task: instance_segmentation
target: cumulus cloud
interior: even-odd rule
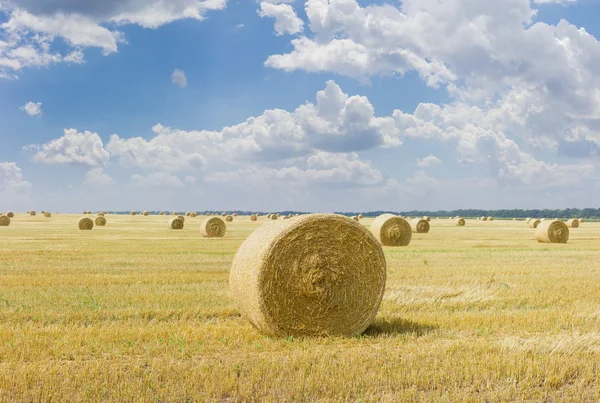
[[[181,70],[177,69],[175,69],[171,76],[171,81],[175,84],[184,89],[187,85],[187,78],[185,72]]]
[[[30,116],[37,116],[41,115],[42,111],[41,107],[43,103],[39,103],[29,102],[22,107],[20,109],[27,113]]]
[[[441,164],[441,161],[436,157],[432,155],[417,160],[417,165],[420,167],[428,167]]]
[[[4,201],[11,202],[10,198],[21,195],[28,195],[31,191],[32,185],[23,179],[23,175],[21,169],[13,162],[0,162],[0,194]]]
[[[263,0],[260,4],[260,8],[258,11],[258,15],[262,18],[269,17],[275,19],[275,31],[278,36],[286,34],[296,34],[302,32],[304,23],[301,19],[297,17],[295,10],[288,4],[283,3],[277,4]]]
[[[37,163],[80,166],[86,168],[92,168],[103,167],[108,163],[110,156],[109,152],[105,150],[102,140],[97,133],[87,131],[80,133],[75,129],[65,129],[63,136],[40,146],[35,144],[24,149],[36,150],[32,160]]]
[[[226,6],[227,0],[173,0],[168,2],[160,0],[132,0],[82,1],[61,0],[49,2],[42,0],[9,0],[0,2],[0,13],[6,14],[7,18],[6,22],[0,24],[0,37],[6,37],[0,44],[0,78],[16,78],[19,71],[28,66],[39,66],[62,62],[71,63],[81,63],[83,59],[82,49],[89,47],[99,48],[106,55],[117,52],[119,45],[127,41],[118,27],[128,24],[133,24],[152,29],[183,19],[204,20],[207,12],[214,10],[223,10]],[[68,46],[66,50],[59,51],[57,41],[60,37]]]

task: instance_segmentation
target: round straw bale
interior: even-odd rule
[[[579,226],[579,220],[575,219],[572,219],[568,221],[567,225],[571,228],[578,228]]]
[[[191,214],[190,212],[190,217],[194,218],[197,217],[197,213],[196,212],[192,212]]]
[[[579,224],[584,223],[584,219],[583,218],[579,218],[578,221],[581,223]]]
[[[9,212],[5,215],[9,218],[14,218],[14,214],[13,212]]]
[[[403,218],[390,214],[384,214],[377,217],[372,223],[370,227],[370,230],[377,240],[384,246],[408,246],[412,238],[412,232],[410,224]]]
[[[136,216],[136,212],[133,212],[133,211],[129,214],[132,216]]]
[[[49,218],[53,215],[49,212],[45,212],[44,215],[44,217]]]
[[[494,221],[494,217],[488,217],[488,221]]]
[[[221,213],[222,218],[223,217],[226,217],[228,215],[225,213]]]
[[[466,222],[465,219],[461,218],[457,218],[456,220],[455,218],[455,222],[456,226],[465,226]]]
[[[35,211],[31,211],[30,214],[32,216],[36,216],[36,212]]]
[[[96,217],[95,221],[95,225],[98,226],[105,226],[107,222],[106,218],[104,216],[100,216],[100,215]]]
[[[45,210],[44,212],[43,210],[39,213],[43,215],[44,213],[45,215]]]
[[[251,221],[257,221],[257,217],[258,218],[256,215],[252,215],[250,218]]]
[[[279,217],[275,214],[271,214],[271,215],[270,219],[273,220],[277,220],[278,218]]]
[[[279,336],[355,336],[364,332],[374,319],[380,306],[386,283],[386,262],[381,246],[364,226],[344,216],[329,214],[313,214],[290,220],[266,224],[250,235],[239,248],[234,258],[230,273],[230,289],[241,313],[252,325],[265,334]]]
[[[185,222],[185,216],[181,215],[178,215],[177,218],[178,218]]]
[[[9,217],[6,215],[0,215],[0,226],[9,226],[11,221]]]
[[[279,213],[275,214],[278,216],[276,217],[281,217],[281,214]]]
[[[98,213],[98,216],[104,217],[105,216],[105,212],[102,212]]]
[[[429,222],[431,221],[431,218],[428,216],[424,216],[423,219]]]
[[[356,221],[359,221],[360,220],[359,216],[352,216],[351,218]]]
[[[147,211],[145,211],[141,214],[144,216],[148,216],[149,214],[149,212]]]
[[[204,237],[223,237],[226,232],[226,225],[224,221],[219,217],[213,217],[205,220],[201,225],[201,235]]]
[[[428,221],[425,219],[420,219],[416,218],[410,222],[411,228],[413,233],[428,233],[430,229],[430,225]]]
[[[183,229],[184,225],[184,220],[181,219],[181,216],[176,216],[178,217],[173,218],[169,221],[169,225],[171,229],[175,230],[179,230]]]
[[[359,219],[363,219],[364,217],[364,215],[363,214],[359,214],[358,217]]]
[[[534,218],[533,218],[531,219],[530,219],[528,224],[529,228],[531,228],[536,229],[542,221],[538,219]]]
[[[233,216],[229,215],[228,214],[225,218],[226,221],[228,222],[232,222],[233,220]]]
[[[539,225],[536,230],[536,238],[538,242],[543,243],[567,243],[569,236],[569,229],[566,223],[558,220],[546,220]]]
[[[80,230],[92,230],[94,226],[94,222],[91,218],[87,217],[83,217],[79,219],[78,226]]]
[[[165,215],[165,214],[162,210],[161,212],[160,210],[159,215]]]
[[[237,213],[233,213],[232,215],[233,217],[237,217],[239,215]]]
[[[185,215],[186,216],[188,217],[192,215],[191,214],[190,212],[186,212]]]

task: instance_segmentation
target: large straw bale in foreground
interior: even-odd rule
[[[179,215],[178,217],[172,218],[169,222],[169,227],[174,230],[179,230],[183,229],[184,225],[184,219],[183,221]]]
[[[465,219],[461,218],[456,218],[455,221],[456,226],[461,226],[461,227],[466,225],[466,223]]]
[[[567,222],[568,227],[573,228],[579,228],[579,220],[576,219],[572,219]]]
[[[201,235],[204,237],[223,237],[226,232],[226,225],[224,221],[219,217],[212,217],[205,220],[201,225]]]
[[[569,236],[569,229],[566,223],[562,221],[556,220],[546,220],[539,224],[536,230],[536,238],[538,242],[543,243],[567,243]]]
[[[98,226],[105,226],[107,222],[106,218],[104,216],[100,216],[100,214],[95,220],[95,225]]]
[[[92,230],[94,226],[94,222],[91,218],[87,217],[81,217],[78,223],[79,230]]]
[[[288,220],[268,223],[258,229],[246,239],[235,254],[230,273],[230,287],[232,295],[244,317],[264,334],[286,336],[354,336],[363,333],[373,320],[379,308],[385,288],[386,274],[386,262],[381,246],[364,226],[344,216],[329,214],[312,214]]]
[[[410,222],[411,228],[413,233],[428,233],[430,229],[430,225],[428,221],[425,219],[420,219],[416,218]]]
[[[404,219],[398,216],[391,214],[384,214],[377,217],[372,223],[370,227],[370,230],[375,237],[382,245],[389,246],[408,246],[412,238],[412,230],[410,224]]]
[[[539,224],[543,221],[542,220],[534,218],[533,218],[529,220],[528,224],[529,228],[533,228],[534,229],[538,228]]]
[[[9,218],[14,218],[14,214],[13,212],[9,212],[5,215]]]
[[[9,217],[6,215],[0,215],[0,226],[9,226],[11,221]]]

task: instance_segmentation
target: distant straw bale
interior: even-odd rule
[[[539,225],[536,230],[536,238],[538,242],[543,243],[567,243],[569,236],[569,229],[566,223],[558,220],[546,220]]]
[[[45,218],[51,218],[52,214],[49,212],[44,212],[43,214]]]
[[[542,221],[542,220],[534,218],[533,218],[531,219],[530,219],[528,224],[529,228],[531,228],[536,229]]]
[[[255,215],[251,215],[250,218],[251,221],[257,221],[258,217]]]
[[[0,215],[0,226],[9,226],[11,221],[11,219],[6,215]]]
[[[174,218],[173,218],[169,221],[169,225],[170,229],[176,230],[180,230],[183,229],[184,225],[184,220],[182,220],[182,216],[178,216]]]
[[[95,225],[98,226],[105,226],[107,222],[106,218],[104,216],[100,216],[100,215],[96,217],[95,221]]]
[[[36,216],[37,215],[36,211],[31,211],[30,214],[32,216]]]
[[[137,213],[133,211],[129,214],[132,216],[136,216]]]
[[[573,228],[579,228],[579,220],[576,219],[572,219],[567,222],[568,227]]]
[[[359,216],[352,216],[351,218],[356,221],[359,221],[360,220]]]
[[[233,217],[237,217],[239,215],[237,213],[233,213],[232,215]]]
[[[265,224],[249,236],[239,248],[232,263],[229,282],[232,296],[244,318],[262,333],[277,336],[356,336],[362,334],[372,322],[378,312],[385,288],[386,276],[386,262],[381,246],[365,227],[345,216],[329,214],[311,214],[296,219]]]
[[[278,218],[279,217],[275,214],[271,214],[271,215],[270,219],[273,220],[277,220]]]
[[[196,212],[192,212],[191,214],[190,212],[190,217],[194,218],[197,217],[197,213]]]
[[[226,221],[228,222],[232,222],[233,220],[233,216],[231,215],[227,215],[225,218]]]
[[[364,217],[364,215],[363,214],[359,214],[358,217],[359,219],[363,219]]]
[[[91,218],[87,217],[83,217],[79,219],[78,224],[78,228],[81,230],[92,230],[94,226],[94,222]]]
[[[226,217],[228,215],[226,213],[222,213],[221,215],[222,217]]]
[[[14,214],[13,212],[9,212],[5,215],[9,218],[14,218]]]
[[[466,225],[466,222],[464,218],[456,218],[455,221],[455,225],[457,226],[461,226],[461,227]]]
[[[377,240],[384,246],[405,246],[409,245],[412,238],[412,230],[410,224],[404,219],[398,216],[391,214],[384,214],[377,217],[372,223],[370,227],[370,230]]]
[[[429,222],[431,221],[431,218],[428,216],[424,216],[423,219]]]
[[[226,225],[224,221],[219,217],[213,217],[205,220],[201,225],[201,235],[204,237],[223,237],[226,232]]]
[[[185,222],[185,216],[181,215],[178,215],[177,218],[178,218]]]
[[[416,218],[410,222],[411,228],[413,233],[428,233],[430,229],[430,225],[428,221],[425,219],[423,219]]]

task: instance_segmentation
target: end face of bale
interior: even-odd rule
[[[279,217],[275,214],[271,214],[271,215],[270,219],[273,220],[277,220],[278,218]]]
[[[9,212],[5,215],[9,218],[14,218],[14,214],[13,212]]]
[[[181,215],[178,215],[177,218],[185,222],[185,216]]]
[[[11,220],[9,216],[8,218],[8,215],[0,215],[0,226],[1,226],[5,227],[10,225]]]
[[[540,223],[536,230],[536,240],[541,243],[567,243],[569,238],[569,229],[566,223],[558,220],[547,220]]]
[[[379,308],[385,288],[386,274],[386,262],[381,246],[375,238],[364,226],[344,216],[331,214],[312,214],[289,220],[269,223],[259,228],[245,240],[236,253],[230,273],[230,286],[232,295],[242,314],[260,331],[266,334],[281,336],[354,336],[363,333],[372,322]]]
[[[409,245],[412,238],[412,230],[410,224],[404,219],[398,216],[391,214],[383,214],[376,218],[372,223],[370,227],[370,231],[381,244],[385,246],[405,246]]]
[[[107,222],[106,218],[104,216],[100,216],[100,214],[95,220],[95,225],[98,226],[105,226]]]
[[[83,217],[79,219],[78,224],[78,228],[81,230],[92,230],[94,226],[94,222],[91,218],[87,217]]]
[[[224,221],[219,217],[212,217],[205,220],[201,225],[201,235],[204,237],[215,238],[219,238],[224,236],[226,232],[226,225]]]
[[[529,220],[528,224],[529,228],[533,228],[534,229],[538,228],[539,224],[543,221],[542,220],[533,218]]]
[[[572,219],[567,222],[568,227],[573,228],[579,228],[579,220],[576,219]]]
[[[149,214],[149,212],[148,211],[144,211],[143,214],[143,216],[148,216]]]
[[[180,216],[178,217],[173,218],[169,221],[169,225],[170,229],[176,230],[180,230],[184,228],[184,220],[182,220]]]
[[[364,215],[363,214],[359,214],[358,217],[359,219],[363,219],[364,217]]]
[[[256,215],[252,215],[250,218],[251,221],[257,221],[258,217]]]
[[[466,223],[465,219],[461,218],[456,218],[455,221],[456,226],[464,227],[466,224]]]
[[[31,216],[35,216],[38,214],[34,211],[31,211],[30,214]]]
[[[428,233],[430,229],[430,225],[428,221],[425,219],[417,219],[419,218],[415,219],[410,222],[411,228],[413,233]]]
[[[132,216],[136,216],[136,212],[133,212],[133,211],[129,214]]]
[[[51,218],[52,214],[49,212],[45,212],[44,215],[45,218]]]
[[[228,222],[232,222],[233,220],[233,216],[231,215],[229,215],[225,217],[225,220]]]

